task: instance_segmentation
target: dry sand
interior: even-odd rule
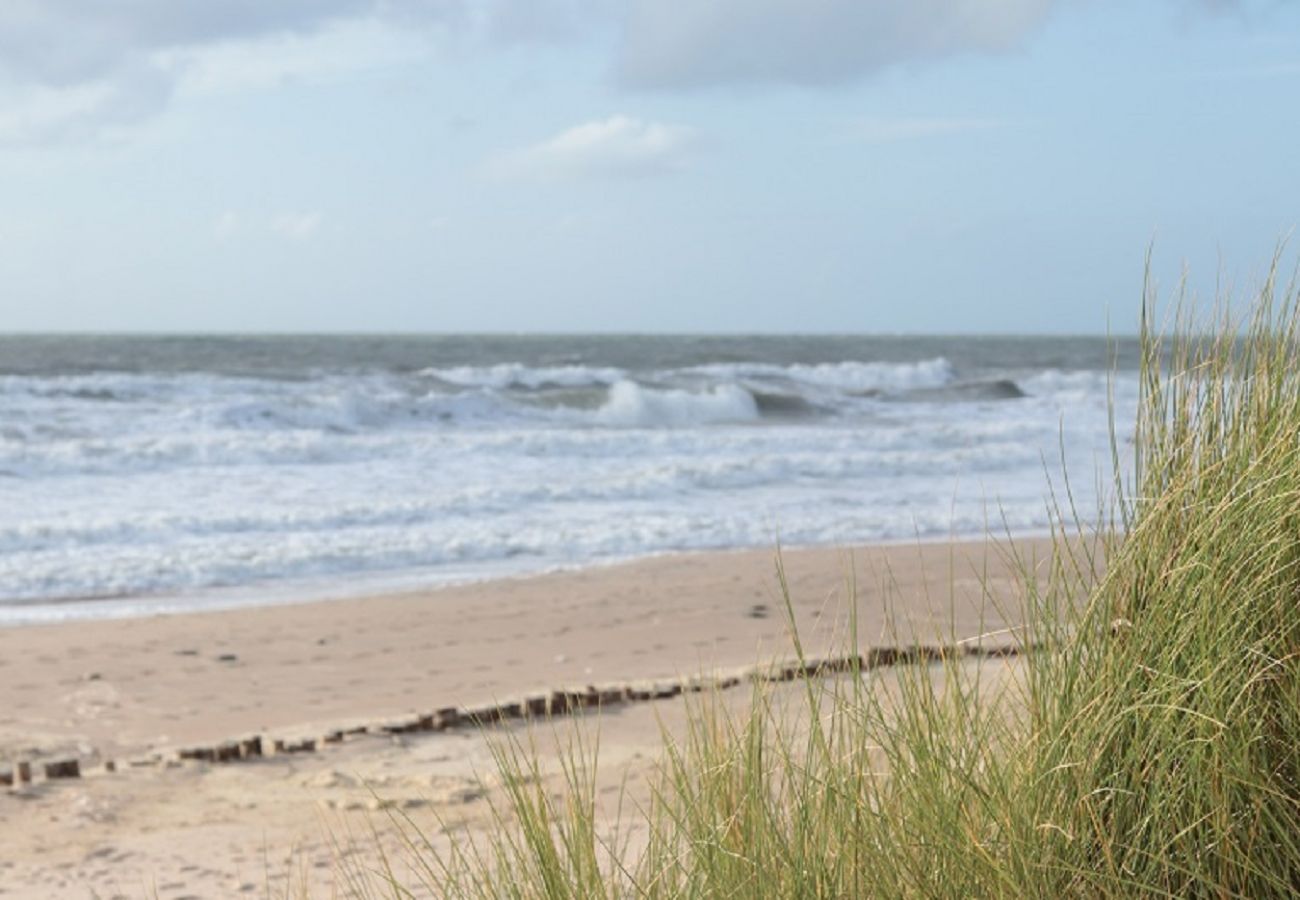
[[[0,792],[0,897],[215,897],[263,894],[284,884],[288,858],[299,881],[328,896],[334,879],[330,839],[377,820],[384,840],[391,840],[370,790],[415,815],[476,827],[487,821],[494,790],[488,744],[474,729],[415,735],[363,735],[313,753],[222,765],[191,763],[131,768],[126,760],[253,733],[289,737],[318,735],[331,728],[513,697],[535,689],[688,675],[790,655],[790,637],[770,551],[665,556],[627,564],[398,595],[201,614],[0,630],[0,767],[5,759],[80,758],[86,776]],[[855,549],[786,551],[784,560],[799,632],[813,652],[843,645],[850,582],[855,582],[860,646],[949,642],[988,634],[990,643],[1006,643],[1007,620],[985,601],[982,582],[1014,610],[1017,579],[998,552],[980,544],[928,544]],[[614,792],[626,772],[635,785],[655,759],[660,724],[681,723],[681,699],[618,707],[601,715],[602,789]],[[1018,550],[1041,568],[1049,549],[1044,541],[1023,541]],[[101,772],[105,760],[118,761],[117,773]]]

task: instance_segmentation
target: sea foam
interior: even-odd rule
[[[945,353],[900,360],[698,359],[697,342],[667,345],[674,362],[647,365],[629,344],[627,364],[501,360],[452,365],[300,367],[269,372],[235,359],[219,370],[55,371],[0,375],[0,621],[171,608],[249,588],[323,581],[339,585],[384,577],[428,584],[473,573],[515,572],[676,550],[875,541],[978,532],[991,522],[1031,531],[1049,525],[1043,462],[1059,460],[1062,441],[1085,493],[1097,464],[1109,462],[1108,394],[1113,388],[1120,420],[1136,402],[1136,376],[1123,372],[1113,380],[1101,369],[1008,368],[1000,358],[971,364],[969,347],[951,344],[962,365]],[[68,365],[83,366],[80,348]]]

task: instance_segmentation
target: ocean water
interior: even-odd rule
[[[987,528],[1032,534],[1049,527],[1048,482],[1060,487],[1063,451],[1077,505],[1095,511],[1099,481],[1110,473],[1109,398],[1113,397],[1123,447],[1137,400],[1136,347],[1099,338],[874,337],[74,337],[0,336],[0,624],[204,608],[436,583],[602,562],[676,550],[838,544],[979,535]]]

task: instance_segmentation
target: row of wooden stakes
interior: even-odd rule
[[[671,698],[684,693],[725,690],[745,682],[770,683],[850,673],[889,666],[938,662],[959,657],[1016,656],[1027,648],[1016,644],[988,646],[960,645],[948,646],[876,647],[862,654],[802,659],[775,664],[762,665],[713,676],[695,676],[674,680],[587,686],[530,694],[518,699],[470,707],[448,707],[410,716],[330,730],[316,737],[290,738],[253,735],[214,744],[181,748],[169,756],[160,752],[129,760],[130,767],[156,766],[174,760],[224,764],[290,754],[313,753],[351,737],[365,734],[390,735],[436,732],[521,719],[541,719],[622,704]],[[74,757],[45,761],[40,766],[47,781],[82,777],[80,762]],[[8,770],[0,769],[0,786],[20,787],[33,781],[32,762],[18,761]],[[104,772],[116,772],[117,764],[110,760],[103,765]]]
[[[80,760],[76,758],[63,758],[45,761],[39,765],[45,780],[76,779],[81,776]],[[0,769],[0,786],[19,788],[33,782],[33,763],[27,760],[21,760],[14,763],[11,769]],[[115,771],[115,766],[105,765],[109,771]]]

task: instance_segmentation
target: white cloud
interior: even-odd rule
[[[122,68],[145,63],[153,53],[174,48],[219,43],[276,34],[308,33],[334,21],[376,15],[386,9],[411,5],[415,0],[172,0],[140,0],[88,3],[83,0],[6,0],[0,10],[0,68],[14,80],[58,85],[90,82],[110,77]],[[432,3],[427,8],[452,5]]]
[[[448,26],[460,20],[462,0],[142,0],[86,3],[82,0],[6,0],[0,7],[0,143],[81,139],[150,116],[165,108],[180,84],[189,92],[245,85],[260,86],[300,74],[371,66],[377,58],[410,57],[415,39],[409,21]]]
[[[539,144],[500,157],[489,166],[494,174],[516,177],[565,178],[595,176],[641,176],[667,173],[685,168],[695,140],[695,131],[684,126],[646,121],[624,115],[616,116],[575,126]]]
[[[279,87],[285,84],[324,83],[335,82],[364,73],[416,62],[430,55],[430,42],[422,35],[374,20],[330,24],[309,34],[280,33],[239,41],[168,49],[152,55],[156,64],[174,74],[180,96],[222,94]]]
[[[317,233],[323,221],[323,217],[319,212],[300,211],[283,213],[274,217],[270,223],[272,231],[279,235],[288,239],[300,241],[309,239]]]
[[[171,96],[172,84],[145,68],[122,73],[114,80],[65,85],[34,85],[0,103],[0,145],[38,145],[61,141],[77,141],[117,135],[122,128],[149,118],[165,107]]]

